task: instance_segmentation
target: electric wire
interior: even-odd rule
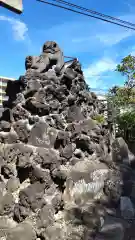
[[[83,7],[79,5],[73,4],[73,3],[62,0],[53,0],[51,1],[62,3],[66,5],[71,6],[77,8],[81,10],[83,10],[87,12],[89,12],[93,14],[98,15],[103,17],[108,18],[112,20],[113,20],[129,25],[135,27],[135,24],[128,22],[130,21],[125,21],[118,18],[103,14],[99,12],[89,9]]]
[[[118,23],[105,19],[100,17],[94,16],[90,14],[85,13],[69,8],[68,8],[64,6],[59,5],[54,3],[51,3],[47,1],[43,0],[38,0],[36,1],[41,2],[45,4],[61,8],[66,10],[71,11],[75,13],[90,17],[100,20],[110,23],[123,27],[131,30],[135,30],[135,28],[131,27]]]

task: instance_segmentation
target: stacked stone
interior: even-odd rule
[[[30,240],[40,239],[47,240],[69,240],[94,239],[95,234],[99,231],[103,224],[106,211],[105,204],[111,200],[118,202],[121,195],[121,177],[119,171],[113,166],[110,154],[110,138],[106,124],[93,120],[99,114],[98,101],[95,94],[87,91],[87,85],[84,79],[80,64],[76,58],[71,62],[65,64],[63,54],[56,42],[49,42],[44,43],[42,54],[38,57],[27,57],[25,63],[26,67],[26,71],[25,75],[20,77],[19,80],[8,84],[7,89],[8,101],[4,103],[5,110],[0,122],[0,195],[0,237],[4,237],[9,240],[13,239]]]

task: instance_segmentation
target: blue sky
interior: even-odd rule
[[[93,88],[102,89],[107,89],[116,84],[122,85],[125,79],[119,74],[114,71],[116,65],[120,62],[122,58],[129,54],[135,54],[135,31],[130,30],[108,23],[102,22],[102,21],[90,18],[40,3],[35,0],[23,0],[24,10],[23,14],[18,15],[0,7],[0,27],[1,31],[0,42],[0,75],[10,77],[17,78],[25,72],[24,63],[26,55],[38,55],[40,54],[43,43],[48,40],[56,40],[64,52],[64,55],[78,57],[82,65],[87,83]],[[72,0],[73,3],[78,4],[91,9],[135,23],[135,5],[134,0],[113,0],[113,2],[106,0],[98,1],[100,0]]]

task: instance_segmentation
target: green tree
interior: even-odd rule
[[[127,87],[131,87],[131,88],[135,86],[135,57],[130,55],[128,55],[128,56],[122,59],[121,63],[117,65],[116,70],[116,71],[120,72],[123,76],[126,76],[125,86]]]
[[[109,105],[111,109],[109,112],[110,114],[110,111],[112,115],[111,120],[112,118],[112,123],[116,124],[117,122],[118,126],[118,134],[122,136],[126,141],[129,141],[130,136],[134,134],[135,137],[135,111],[133,107],[135,103],[135,57],[130,55],[128,55],[128,56],[122,59],[121,63],[116,66],[116,71],[120,73],[124,76],[126,77],[126,81],[122,87],[116,86],[110,89],[107,95],[108,105]],[[121,114],[122,109],[125,110]]]
[[[113,102],[114,106],[120,107],[125,106],[129,104],[134,104],[135,102],[135,88],[130,88],[126,86],[120,87],[114,86],[116,87],[114,87],[110,89],[108,94],[107,95],[108,100]]]
[[[133,111],[128,111],[122,114],[118,115],[116,119],[118,126],[118,135],[123,137],[128,143],[132,138],[132,140],[135,139],[135,110],[131,110]]]
[[[107,96],[110,100],[114,102],[115,105],[122,106],[126,104],[128,104],[135,103],[135,57],[130,55],[128,55],[128,56],[122,59],[121,63],[117,65],[115,71],[119,72],[120,73],[124,76],[126,76],[126,80],[123,87],[115,86],[110,89],[108,94]]]

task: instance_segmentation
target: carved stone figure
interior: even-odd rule
[[[35,70],[41,73],[45,72],[46,71],[54,65],[57,67],[61,68],[64,64],[64,58],[63,53],[59,47],[58,44],[52,41],[48,41],[43,45],[42,54],[40,56],[36,56],[32,57],[33,56],[27,56],[25,60],[25,64],[26,70],[31,69]]]

